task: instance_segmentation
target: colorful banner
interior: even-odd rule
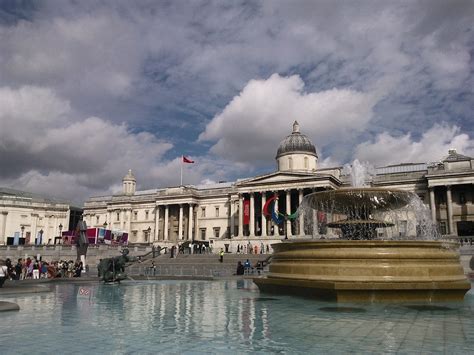
[[[250,200],[244,200],[243,203],[243,217],[244,215],[243,221],[244,225],[249,225],[250,221]]]

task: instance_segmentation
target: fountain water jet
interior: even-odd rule
[[[437,240],[426,240],[434,237],[435,233],[430,218],[426,218],[427,213],[420,213],[424,207],[415,194],[406,191],[359,187],[330,191],[316,192],[305,197],[302,205],[330,215],[338,220],[328,223],[327,227],[341,230],[340,239],[322,240],[292,240],[273,245],[274,253],[268,276],[261,278],[255,278],[254,281],[262,292],[291,293],[341,302],[354,301],[390,302],[417,301],[460,301],[471,287],[461,267],[457,250],[457,243]],[[395,226],[399,215],[408,213],[415,221],[416,238],[411,240],[378,239],[377,230]],[[412,210],[415,205],[420,211]],[[400,234],[395,239],[405,237]]]

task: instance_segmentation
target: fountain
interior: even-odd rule
[[[306,196],[299,211],[306,209],[305,216],[313,216],[312,210],[317,210],[317,215],[321,214],[330,215],[333,220],[325,225],[334,230],[335,239],[305,239],[285,241],[273,245],[274,255],[267,277],[253,279],[262,292],[295,294],[340,302],[410,302],[461,301],[470,287],[459,261],[458,243],[442,240],[435,240],[436,229],[432,227],[431,219],[411,207],[416,206],[426,208],[415,194],[401,190],[364,187],[356,187],[330,191],[316,192]],[[383,230],[391,228],[398,224],[399,216],[407,216],[415,222],[411,228],[406,226],[416,236],[408,239],[404,231],[386,237]]]

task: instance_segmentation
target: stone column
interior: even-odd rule
[[[230,236],[231,238],[235,236],[235,232],[234,234],[235,228],[235,216],[234,218],[235,210],[235,199],[234,201],[231,197],[230,202]]]
[[[249,237],[255,237],[255,209],[254,192],[250,193],[250,230]]]
[[[435,198],[435,194],[434,187],[432,187],[429,189],[430,201],[430,206],[432,219],[435,224],[436,222],[436,211]]]
[[[38,214],[31,214],[31,219],[32,219],[31,223],[30,238],[30,245],[33,241],[33,244],[37,234],[37,228]]]
[[[159,206],[156,206],[155,209],[155,223],[154,238],[154,242],[158,241],[159,237],[159,213],[160,211]]]
[[[313,237],[315,236],[319,236],[320,239],[319,232],[319,223],[316,209],[313,209],[312,212],[312,230],[311,232]],[[317,192],[317,190],[316,188],[312,188],[312,193]]]
[[[2,211],[0,214],[0,241],[1,239],[6,246],[7,240],[7,236],[5,235],[6,229],[6,225],[8,212],[6,211]]]
[[[300,209],[300,215],[298,216],[299,222],[299,234],[300,236],[304,236],[305,235],[304,228],[304,214]],[[300,206],[301,206],[303,199],[303,189],[299,189],[298,192],[299,207]]]
[[[125,228],[128,234],[130,235],[131,233],[131,217],[132,211],[131,209],[127,209],[126,212],[126,223],[125,221],[126,228]],[[147,237],[150,239],[150,236]]]
[[[278,236],[281,235],[280,232],[279,225],[275,224],[276,231],[274,232],[274,236]],[[279,198],[277,198],[274,203],[274,207],[276,211],[279,211]],[[278,196],[276,197],[279,197],[278,191],[275,191],[274,194]]]
[[[239,223],[238,226],[239,230],[238,231],[238,235],[242,237],[244,236],[243,231],[243,194],[239,194],[239,214],[238,219]]]
[[[291,214],[291,190],[285,190],[286,202],[286,214],[289,215]],[[286,231],[286,235],[288,236],[292,236],[291,224],[291,220],[289,219],[287,219],[285,223],[286,223],[286,227],[285,225]]]
[[[195,240],[199,240],[200,236],[199,223],[199,214],[200,208],[199,210],[199,205],[196,204],[196,216],[194,229],[195,231]]]
[[[452,200],[451,187],[449,184],[447,187],[447,204],[448,230],[449,228],[448,234],[454,234],[453,218],[452,205]]]
[[[263,208],[266,202],[266,192],[264,191],[265,192],[261,192],[262,200],[261,226],[261,231],[262,231],[261,235],[262,237],[266,237],[267,235],[267,221],[266,217],[263,212]]]
[[[165,204],[164,224],[164,240],[167,241],[169,240],[169,231],[168,227],[169,217],[169,206]]]
[[[181,203],[179,206],[179,213],[178,230],[178,240],[182,240],[183,238],[183,206]]]
[[[191,204],[189,204],[189,208],[188,223],[188,235],[187,239],[189,240],[193,240],[194,239],[192,234],[193,230],[193,205]]]
[[[124,212],[126,212],[122,209],[121,211],[120,209],[120,229],[123,230],[125,229],[125,225],[124,221],[125,223]]]

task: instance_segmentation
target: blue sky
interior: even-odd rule
[[[472,1],[178,1],[56,1],[0,1],[0,185],[64,198],[80,202],[92,196],[120,191],[121,179],[129,168],[133,169],[140,189],[179,185],[180,155],[185,154],[197,162],[185,168],[185,183],[195,184],[246,177],[275,170],[275,152],[280,141],[288,134],[295,119],[317,147],[320,166],[339,166],[358,158],[376,166],[405,162],[426,162],[441,160],[451,146],[466,155],[474,155],[473,31],[474,5]]]

